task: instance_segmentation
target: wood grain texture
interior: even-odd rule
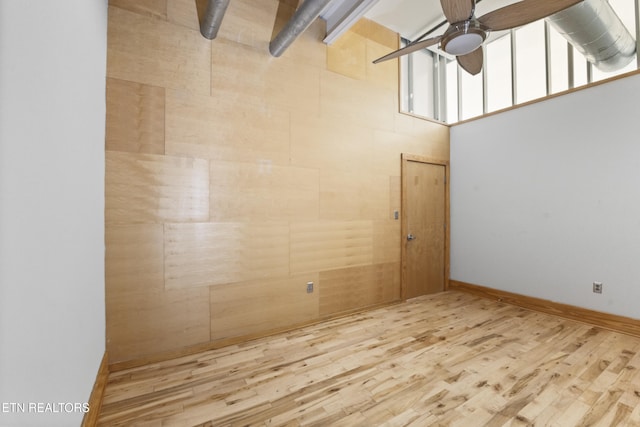
[[[132,292],[112,295],[107,302],[110,308],[108,312],[108,347],[114,363],[121,361],[144,357],[209,341],[210,334],[209,325],[210,314],[208,288],[196,288],[194,289],[180,289],[156,291]]]
[[[368,19],[364,18],[354,24],[352,28],[327,48],[327,69],[336,73],[358,80],[363,80],[381,87],[395,91],[398,86],[398,66],[396,62],[388,62],[373,64],[374,60],[388,53],[390,49],[395,50],[399,45],[397,34]]]
[[[447,184],[450,182],[450,168],[449,161],[414,154],[402,153],[403,175],[401,180],[402,192],[402,229],[401,233],[403,242],[401,249],[403,283],[402,288],[403,296],[406,291],[405,284],[405,280],[408,268],[405,261],[408,259],[407,252],[407,244],[406,236],[410,233],[408,217],[406,208],[409,192],[408,188],[409,180],[405,179],[404,168],[410,162],[428,164],[434,166],[440,166],[444,167],[444,176]],[[451,234],[450,227],[446,226],[444,233],[444,281],[443,286],[444,290],[448,290],[448,279],[450,275],[450,256]],[[448,223],[450,216],[450,185],[446,184],[444,191],[444,222]],[[432,248],[427,248],[427,254],[435,259],[439,259],[442,255],[440,249],[434,252]],[[441,174],[437,179],[442,179]],[[432,208],[424,208],[429,211]]]
[[[362,18],[351,27],[350,31],[360,35],[372,42],[394,50],[399,48],[399,35],[395,32],[371,20],[364,18]]]
[[[410,298],[426,294],[440,292],[445,289],[446,255],[447,250],[445,225],[447,216],[446,202],[447,196],[445,181],[446,173],[446,165],[441,165],[407,160],[403,157],[402,178],[402,207],[403,250],[402,255],[403,279],[403,297]],[[408,239],[407,235],[413,235],[413,240]]]
[[[326,27],[324,19],[316,19],[285,51],[280,58],[293,61],[311,66],[318,69],[323,70],[327,70],[327,46],[321,41],[325,38],[326,32]]]
[[[376,264],[380,263],[397,262],[401,262],[401,248],[402,240],[400,235],[401,229],[401,224],[399,220],[391,219],[386,220],[373,221],[373,242],[374,246],[373,261]]]
[[[393,90],[376,87],[365,81],[352,79],[329,71],[321,72],[320,85],[320,111],[323,116],[338,116],[342,119],[374,129],[392,130],[394,126],[393,116],[397,108],[397,95]],[[360,108],[366,104],[368,108]]]
[[[291,223],[290,238],[291,238],[290,267],[292,273],[314,272],[355,266],[371,264],[373,260],[373,223],[369,221],[322,221],[320,222],[297,222]]]
[[[362,19],[353,27],[353,31],[363,36],[367,41],[366,49],[367,79],[370,83],[396,91],[399,86],[399,64],[395,61],[373,64],[374,60],[392,51],[397,50],[400,46],[400,36],[392,30],[388,29],[373,21],[366,19]]]
[[[379,220],[387,218],[389,209],[389,180],[387,176],[370,174],[363,172],[320,171],[320,220],[360,220],[364,219]]]
[[[443,137],[441,148],[444,153],[448,153],[449,137],[449,127],[439,122],[421,117],[416,116],[406,113],[398,112],[395,116],[395,131],[404,134],[428,138],[428,140],[436,141]],[[428,154],[418,153],[433,157],[441,157],[434,154]],[[429,144],[431,148],[436,148],[436,145]]]
[[[166,133],[165,148],[167,154],[185,156],[191,156],[216,160],[244,162],[257,162],[264,161],[284,165],[289,164],[289,113],[280,109],[245,103],[238,103],[226,98],[193,95],[182,91],[171,91],[167,93]]]
[[[389,219],[394,219],[396,220],[401,217],[400,213],[401,207],[401,176],[390,176],[389,179],[390,193],[389,197],[390,201]],[[398,212],[398,218],[394,215]]]
[[[367,425],[460,425],[464,426],[543,425],[573,426],[596,425],[640,426],[640,401],[637,384],[640,379],[640,338],[617,333],[460,292],[445,292],[411,300],[407,302],[340,318],[265,338],[129,370],[111,373],[99,425]]]
[[[101,361],[91,393],[88,401],[89,411],[85,413],[80,427],[93,427],[97,425],[98,420],[100,413],[108,380],[109,372],[108,354],[105,352]]]
[[[318,318],[319,281],[317,273],[303,275],[251,281],[225,285],[214,286],[210,287],[211,313],[211,341],[237,336],[247,336],[258,333],[264,333],[291,325],[302,324]],[[314,282],[315,288],[314,293],[306,293],[307,282]]]
[[[212,162],[210,173],[210,192],[211,220],[216,222],[298,220],[317,220],[319,215],[319,174],[317,169],[278,166],[266,161],[255,164],[231,162]]]
[[[154,155],[113,152],[106,152],[106,173],[105,192],[106,204],[105,217],[106,223],[137,223],[173,221],[205,221],[209,219],[209,164],[207,160]]]
[[[415,129],[406,132],[375,130],[373,134],[371,151],[372,165],[374,171],[378,173],[383,173],[394,176],[400,176],[401,153],[409,153],[426,157],[443,162],[449,160],[449,150],[448,143],[442,144],[441,142],[444,136],[439,129],[440,126],[432,129],[428,126],[419,132]]]
[[[242,104],[248,103],[256,105],[282,108],[292,111],[304,111],[310,114],[318,114],[320,102],[320,69],[294,57],[274,58],[265,47],[259,49],[224,39],[216,40],[212,55],[211,95]]]
[[[156,224],[142,225],[108,226],[106,230],[106,281],[108,285],[105,292],[106,302],[106,318],[107,350],[112,363],[145,356],[208,341],[210,333],[209,328],[209,296],[207,288],[168,290],[164,289],[163,272],[164,268],[163,237],[163,226]]]
[[[367,39],[356,32],[351,31],[344,34],[328,47],[327,52],[327,68],[332,71],[354,79],[364,80],[367,76]]]
[[[107,122],[111,125],[106,127],[106,150],[156,154],[164,154],[164,138],[165,92],[164,88],[145,85],[137,83],[108,78],[106,86],[107,114]]]
[[[289,225],[285,222],[267,222],[263,223],[223,223],[165,224],[165,285],[167,289],[196,288],[268,278],[284,277],[289,275]]]
[[[105,243],[106,247],[105,268],[105,273],[108,285],[105,290],[107,301],[112,296],[129,292],[159,291],[164,289],[164,233],[162,224],[142,224],[138,225],[107,225],[105,229]],[[111,306],[107,305],[107,313]]]
[[[345,118],[335,117],[329,119],[319,116],[293,112],[291,116],[290,140],[290,161],[292,165],[331,171],[354,172],[368,168],[371,163],[371,151],[369,142],[373,139],[373,131],[366,127],[356,125]]]
[[[473,14],[475,6],[475,2],[472,0],[465,0],[451,1],[441,0],[441,6],[445,15],[447,19],[451,23],[457,23],[465,21],[469,19]]]
[[[283,24],[281,11],[294,11],[297,0],[234,0],[229,5],[217,38],[212,42],[199,35],[197,18],[206,0],[112,0],[109,12],[106,207],[109,265],[106,283],[109,345],[113,366],[124,367],[143,361],[154,361],[229,343],[239,342],[320,319],[320,284],[314,294],[299,293],[298,280],[332,271],[359,268],[367,272],[399,262],[399,229],[392,216],[400,207],[400,152],[448,159],[448,131],[447,127],[397,113],[397,69],[370,65],[367,58],[398,42],[398,36],[364,19],[346,35],[341,47],[366,59],[364,72],[350,78],[331,70],[344,64],[328,65],[328,47],[323,42],[325,23],[317,19],[280,58],[272,58],[267,47],[276,26]],[[359,310],[373,302],[334,286],[338,307],[322,306],[328,316]],[[375,301],[384,300],[377,287],[358,276],[358,289],[370,289]]]
[[[484,58],[484,49],[481,47],[473,51],[464,55],[460,55],[456,57],[459,65],[467,72],[472,75],[476,75],[482,71]]]
[[[233,41],[238,44],[253,47],[259,49],[264,52],[268,52],[268,44],[271,39],[278,3],[277,1],[263,1],[257,2],[250,0],[234,0],[229,3],[224,19],[218,34],[218,38]]]
[[[382,44],[376,43],[367,39],[366,46],[366,62],[368,65],[367,70],[367,80],[379,87],[395,91],[398,87],[400,83],[399,76],[399,65],[394,61],[387,61],[373,65],[374,60],[383,56],[389,53],[389,48]],[[396,34],[395,45],[400,46]],[[391,49],[394,50],[398,49],[398,46]]]
[[[137,13],[142,15],[149,16],[161,19],[167,19],[167,2],[172,0],[109,0],[109,6],[116,7]]]
[[[577,321],[583,322],[612,330],[617,332],[624,333],[640,337],[640,319],[636,319],[587,309],[533,297],[522,295],[500,290],[454,280],[450,280],[449,285],[450,289],[469,293],[483,297],[541,312]]]
[[[206,11],[207,0],[166,0],[167,4],[167,20],[172,23],[178,25],[197,31],[200,31],[200,25],[199,14],[203,16]]]
[[[199,32],[171,24],[167,22],[133,13],[116,7],[109,7],[107,63],[107,76],[161,87],[185,89],[197,93],[208,94],[210,90],[211,49],[210,42],[201,36]]]
[[[351,310],[355,307],[366,307],[399,300],[400,294],[400,262],[395,263],[375,264],[366,266],[345,268],[336,270],[324,271],[320,273],[320,315],[324,317]]]

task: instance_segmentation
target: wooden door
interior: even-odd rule
[[[403,298],[407,299],[426,294],[444,291],[448,267],[446,222],[448,215],[448,209],[446,185],[447,164],[429,162],[416,156],[403,155],[402,168],[402,235],[402,290]]]

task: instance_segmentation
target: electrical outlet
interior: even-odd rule
[[[307,293],[313,293],[314,289],[314,283],[312,282],[308,282],[307,285]]]
[[[603,283],[601,282],[593,282],[593,292],[601,294],[603,290]]]

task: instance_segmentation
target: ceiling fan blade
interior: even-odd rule
[[[509,29],[521,26],[538,20],[558,12],[579,3],[584,0],[523,0],[488,13],[479,18],[478,21],[493,31],[497,31]]]
[[[412,43],[400,49],[390,53],[373,61],[374,65],[375,64],[392,59],[420,50],[437,43],[438,43],[442,37],[439,36]]]
[[[456,57],[459,64],[464,70],[473,75],[477,74],[482,70],[483,66],[483,47],[481,46],[472,52],[465,55],[461,55]]]
[[[441,0],[441,6],[443,10],[445,16],[450,23],[456,23],[468,20],[472,17],[474,12],[475,6],[475,0]]]

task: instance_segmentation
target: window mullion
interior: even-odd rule
[[[515,30],[511,28],[510,32],[511,52],[511,68],[512,86],[511,91],[512,89],[512,105],[517,105],[517,80],[516,57],[516,43]]]
[[[547,21],[545,19],[544,23],[545,45],[545,54],[546,86],[546,95],[549,96],[552,91],[552,86],[551,59],[551,42],[550,27]]]

